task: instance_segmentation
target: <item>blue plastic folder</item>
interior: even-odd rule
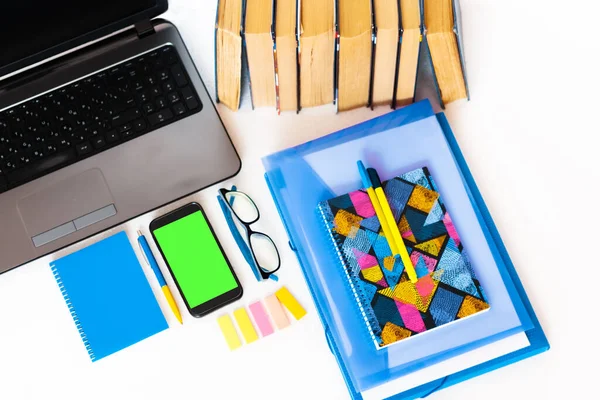
[[[96,361],[149,337],[168,328],[166,321],[125,232],[120,232],[99,242],[53,262],[50,266],[86,348],[92,361]]]
[[[502,243],[443,114],[435,115],[428,100],[413,105],[265,158],[266,179],[290,238],[290,246],[295,250],[322,321],[327,339],[341,369],[352,397],[360,400],[362,393],[408,374],[458,356],[524,331],[530,344],[523,349],[447,377],[398,394],[398,399],[419,397],[445,385],[449,385],[547,349],[548,344]],[[358,158],[376,169],[384,180],[426,165],[435,179],[449,212],[465,246],[469,251],[472,264],[485,290],[491,306],[490,310],[482,314],[381,349],[375,348],[350,289],[346,284],[330,242],[326,240],[323,225],[316,211],[316,204],[359,188],[361,184],[355,163]]]

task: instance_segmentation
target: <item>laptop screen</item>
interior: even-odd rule
[[[24,0],[8,1],[2,0],[0,7],[0,75],[16,69],[25,66],[13,64],[33,56],[45,56],[34,60],[26,60],[35,62],[88,41],[125,27],[142,18],[140,14],[157,8],[164,7],[150,16],[155,16],[166,9],[166,0]]]

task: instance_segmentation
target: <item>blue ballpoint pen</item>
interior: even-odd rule
[[[152,269],[160,285],[170,307],[172,311],[180,323],[183,323],[181,314],[179,309],[167,284],[155,258],[144,235],[138,230],[138,242],[143,252],[147,262]]]

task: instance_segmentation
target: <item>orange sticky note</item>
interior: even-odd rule
[[[282,287],[282,288],[278,290],[275,294],[279,300],[290,312],[298,321],[308,313],[306,311],[289,291],[286,287]]]
[[[233,313],[238,325],[247,344],[251,343],[259,339],[258,335],[255,329],[245,308],[239,308]]]
[[[289,320],[280,302],[274,294],[265,298],[265,303],[268,309],[272,319],[274,323],[279,330],[283,329],[290,325]]]
[[[225,314],[217,319],[220,328],[230,349],[230,350],[234,350],[242,346],[242,344],[236,330],[232,320],[228,314]]]

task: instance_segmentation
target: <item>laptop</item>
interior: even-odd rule
[[[176,27],[166,20],[153,19],[168,9],[167,0],[21,0],[2,2],[0,32],[0,273],[55,251],[237,174],[241,167],[241,162]]]

